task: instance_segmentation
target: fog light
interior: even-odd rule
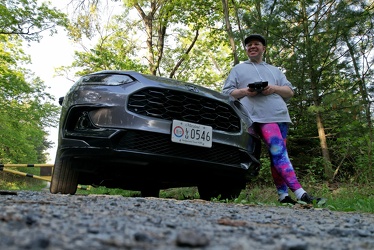
[[[78,119],[76,124],[75,129],[80,130],[86,130],[93,127],[87,112],[82,112],[82,114]]]

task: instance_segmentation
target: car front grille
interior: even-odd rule
[[[132,94],[129,98],[127,109],[138,114],[154,118],[158,118],[168,120],[180,120],[210,126],[214,129],[230,132],[236,132],[240,131],[240,119],[230,105],[202,96],[173,90],[156,88],[146,88]]]
[[[240,163],[244,161],[241,157],[246,157],[237,148],[221,144],[213,143],[212,148],[207,148],[182,144],[172,142],[170,136],[170,135],[141,131],[127,131],[120,139],[117,145],[118,150],[138,151],[143,153],[156,154],[163,156],[196,160],[221,164],[226,164],[239,167]]]

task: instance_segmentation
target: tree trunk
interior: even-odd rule
[[[320,93],[319,84],[318,86],[319,80],[319,72],[315,68],[314,54],[312,48],[314,43],[309,37],[313,35],[309,29],[308,21],[303,22],[304,28],[304,33],[308,35],[305,36],[305,40],[307,55],[307,60],[309,68],[309,74],[311,81],[311,87],[313,98],[313,102],[316,108],[316,124],[317,126],[323,160],[324,172],[325,178],[330,179],[333,177],[333,173],[331,163],[326,137],[322,116],[319,110],[321,104],[319,99]],[[305,1],[302,1],[302,7],[303,13],[305,20],[308,20],[307,10]],[[318,16],[315,17],[318,19]]]
[[[235,40],[233,34],[231,25],[230,20],[229,9],[227,0],[222,0],[222,3],[225,20],[226,26],[226,30],[233,54],[234,64],[235,65],[239,63],[239,61],[236,50]]]
[[[333,176],[333,172],[331,166],[331,162],[328,147],[326,138],[325,131],[320,112],[316,114],[316,119],[318,131],[318,135],[319,137],[322,154],[322,156],[324,160],[324,173],[326,178],[331,179]]]

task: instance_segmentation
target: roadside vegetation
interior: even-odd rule
[[[312,194],[316,196],[326,198],[327,202],[323,207],[316,204],[312,205],[317,208],[324,208],[333,211],[349,212],[368,213],[374,213],[374,184],[359,184],[337,183],[330,184],[324,183],[308,182],[301,183]],[[213,202],[237,203],[251,205],[278,206],[292,206],[281,204],[277,201],[277,195],[274,186],[271,184],[252,183],[245,189],[237,199],[233,200],[220,200],[218,196]],[[30,178],[10,173],[0,172],[0,190],[15,191],[19,191],[24,190],[49,192],[48,182],[32,178]],[[118,189],[113,189],[102,187],[97,188],[90,186],[79,186],[76,195],[90,195],[94,194],[103,195],[118,195],[126,197],[140,197],[140,192]],[[198,191],[196,187],[188,187],[184,188],[176,188],[161,190],[159,198],[183,200],[188,200],[199,199]],[[38,175],[37,170],[23,169],[19,171],[28,171],[33,174]]]

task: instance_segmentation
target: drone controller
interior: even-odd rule
[[[248,84],[248,88],[252,89],[252,91],[261,92],[262,92],[263,89],[268,86],[268,82],[267,81],[265,82],[258,82],[250,83]]]

